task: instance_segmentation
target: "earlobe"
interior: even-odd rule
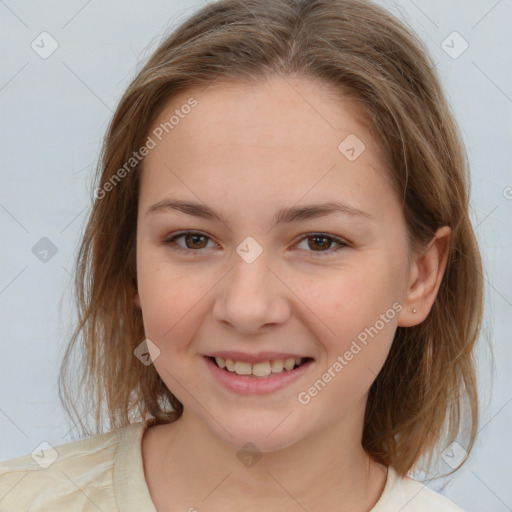
[[[425,250],[415,258],[410,276],[410,280],[403,303],[403,308],[398,318],[398,326],[403,327],[408,327],[416,325],[424,321],[430,312],[443,278],[447,262],[450,247],[451,229],[447,226],[440,227],[434,237]]]

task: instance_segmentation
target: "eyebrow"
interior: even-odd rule
[[[278,210],[274,216],[274,221],[275,225],[307,220],[337,214],[341,214],[355,218],[370,220],[375,222],[375,218],[369,213],[349,205],[337,202],[328,202],[328,203],[305,205],[307,206],[295,206]],[[228,226],[228,223],[223,216],[204,204],[188,201],[176,199],[164,199],[150,206],[146,212],[146,216],[158,212],[175,211],[179,211],[186,214],[210,220],[216,220]]]

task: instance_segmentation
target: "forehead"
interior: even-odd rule
[[[271,198],[273,194],[280,195],[287,189],[291,199],[297,200],[311,189],[321,196],[335,187],[356,198],[364,190],[373,189],[375,197],[381,196],[385,188],[389,189],[389,181],[376,143],[366,126],[364,116],[356,104],[335,91],[333,87],[317,80],[294,77],[273,77],[257,84],[245,84],[238,82],[219,82],[206,87],[189,89],[168,101],[152,125],[150,133],[157,145],[145,158],[143,164],[142,189],[161,193],[165,184],[183,187],[179,177],[185,177],[189,184],[202,188],[201,192],[214,191],[225,195],[236,188],[239,193],[254,194],[255,189]]]
[[[337,144],[344,135],[355,134],[369,146],[377,146],[369,132],[366,116],[355,100],[349,98],[334,87],[316,78],[271,76],[255,84],[243,83],[239,81],[218,81],[206,86],[192,88],[169,99],[152,125],[151,131],[160,126],[164,128],[163,138],[170,133],[188,135],[193,130],[194,138],[199,137],[204,141],[252,144],[263,143],[268,147],[289,147],[298,150],[304,145],[298,142],[310,141],[304,149],[309,149],[323,140],[330,151],[337,151]],[[173,113],[179,115],[179,120],[175,115],[172,128],[164,130]],[[192,110],[187,106],[193,98],[197,104]]]

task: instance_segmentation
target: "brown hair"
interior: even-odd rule
[[[427,50],[413,32],[378,5],[362,0],[220,0],[197,11],[161,43],[124,93],[106,133],[96,177],[100,189],[109,191],[101,199],[96,195],[76,260],[76,297],[79,314],[78,323],[64,355],[59,381],[59,393],[67,413],[76,415],[85,434],[82,415],[90,406],[96,420],[96,433],[100,433],[105,411],[112,429],[125,426],[134,418],[155,417],[158,424],[178,420],[184,407],[166,386],[152,365],[142,365],[133,352],[145,337],[141,311],[131,303],[136,286],[136,229],[140,164],[107,189],[106,185],[143,144],[157,115],[172,96],[192,88],[211,85],[214,81],[235,80],[256,84],[268,75],[300,76],[323,82],[359,104],[379,144],[394,187],[403,204],[411,251],[420,251],[442,225],[452,228],[447,267],[429,316],[419,326],[397,328],[389,356],[370,389],[361,444],[374,459],[404,475],[428,454],[429,463],[443,433],[447,433],[443,448],[456,439],[465,419],[469,434],[464,448],[470,453],[477,433],[478,403],[473,349],[481,328],[483,301],[482,259],[468,213],[470,180],[466,151]],[[79,386],[85,411],[79,412],[70,393],[71,354],[79,338],[84,358]],[[469,407],[469,414],[463,414],[464,405]]]

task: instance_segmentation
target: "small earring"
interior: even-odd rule
[[[417,312],[417,309],[413,309],[412,312],[415,313]]]

